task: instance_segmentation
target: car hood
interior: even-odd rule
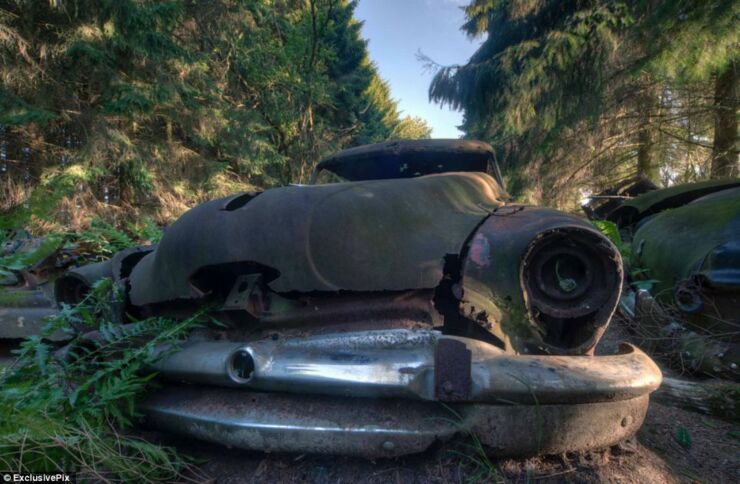
[[[654,293],[666,298],[672,298],[674,285],[694,274],[701,274],[710,285],[736,289],[740,287],[740,272],[738,268],[740,231],[740,186],[707,195],[681,207],[659,213],[652,218],[645,220],[635,233],[632,244],[633,262],[634,267],[644,267],[650,269],[650,277],[656,280]]]
[[[291,186],[272,189],[259,193],[247,193],[209,202],[191,209],[167,229],[160,244],[134,267],[130,277],[130,299],[133,304],[142,305],[198,297],[200,290],[192,278],[206,268],[238,263],[264,269],[270,276],[269,287],[276,292],[349,291],[371,291],[434,288],[443,277],[444,256],[448,254],[459,254],[471,233],[492,210],[503,204],[505,193],[491,176],[483,173],[446,173],[409,179],[378,180],[310,186]]]

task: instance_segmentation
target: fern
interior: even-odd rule
[[[121,433],[137,421],[136,401],[151,387],[154,374],[148,370],[156,360],[169,353],[156,350],[162,347],[177,348],[177,342],[183,340],[191,330],[206,321],[204,311],[182,321],[173,321],[162,318],[151,318],[126,325],[117,325],[106,319],[104,309],[116,296],[113,284],[106,280],[97,284],[83,302],[75,307],[64,306],[58,315],[48,322],[41,335],[28,338],[16,352],[16,362],[0,375],[0,412],[4,417],[0,424],[0,468],[30,472],[73,471],[86,479],[103,480],[167,481],[178,478],[190,467],[186,460],[172,449],[130,437]],[[60,330],[70,331],[80,320],[97,329],[97,337],[77,337],[61,350],[44,338]]]
[[[624,242],[617,226],[612,222],[604,220],[593,220],[592,224],[615,245],[621,254],[624,260],[629,260],[631,256],[631,247],[629,243]]]
[[[77,234],[73,233],[68,234],[69,239],[73,240],[78,244],[82,246],[89,252],[108,257],[121,250],[136,245],[136,242],[126,233],[117,229],[109,224],[99,220],[93,221],[88,229]]]

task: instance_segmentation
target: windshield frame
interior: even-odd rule
[[[309,185],[320,184],[318,180],[325,171],[340,179],[329,183],[410,178],[433,174],[457,172],[483,172],[493,177],[503,189],[503,179],[492,147],[484,142],[468,140],[407,140],[367,145],[344,150],[323,160],[317,164],[311,175]]]

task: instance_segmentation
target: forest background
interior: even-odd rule
[[[423,119],[402,115],[371,59],[354,13],[357,3],[345,0],[2,0],[0,10],[0,228],[25,228],[34,233],[84,229],[95,219],[121,227],[152,223],[164,225],[201,201],[244,190],[305,182],[315,162],[338,149],[391,139],[430,137],[431,130]],[[491,141],[511,192],[518,200],[574,210],[583,198],[639,173],[661,185],[738,175],[738,2],[731,1],[473,0],[466,8],[462,34],[484,39],[473,58],[445,67],[420,54],[420,63],[437,72],[429,89],[431,100],[463,110],[465,137]]]

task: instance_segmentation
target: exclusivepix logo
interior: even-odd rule
[[[6,482],[27,483],[34,482],[74,482],[71,474],[61,473],[30,473],[26,474],[22,473],[3,473],[3,481]]]

